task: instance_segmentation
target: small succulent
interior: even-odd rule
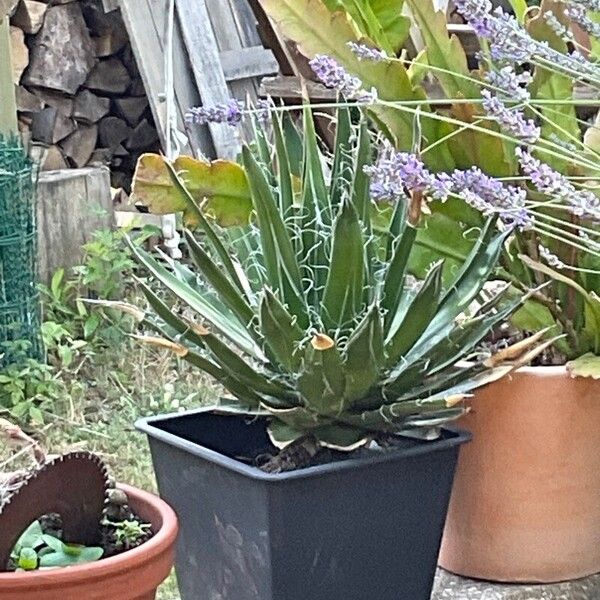
[[[272,117],[274,143],[260,130],[254,143],[243,148],[242,163],[253,211],[251,224],[229,230],[218,227],[202,210],[203,197],[185,185],[186,174],[164,161],[180,205],[185,204],[186,220],[198,226],[201,236],[186,230],[185,239],[197,272],[164,256],[166,264],[139,248],[133,248],[138,261],[184,308],[170,306],[148,286],[143,287],[152,311],[123,307],[159,335],[140,335],[141,340],[169,349],[212,376],[237,398],[237,405],[219,408],[268,415],[270,438],[279,449],[308,437],[316,441],[318,446],[350,451],[382,436],[401,434],[427,438],[438,435],[440,426],[464,414],[463,401],[477,388],[531,359],[540,349],[541,334],[495,353],[478,351],[479,342],[523,303],[505,288],[485,299],[484,288],[510,231],[500,232],[493,216],[485,224],[468,258],[446,286],[443,282],[444,261],[433,262],[424,281],[415,281],[407,271],[426,199],[417,191],[393,205],[375,204],[370,195],[371,138],[366,122],[353,123],[349,110],[338,110],[335,148],[331,158],[321,151],[310,110],[305,107],[303,136],[279,116]],[[391,212],[392,216],[383,228],[380,215]]]

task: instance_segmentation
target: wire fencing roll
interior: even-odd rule
[[[16,352],[25,352],[31,357],[42,358],[43,352],[40,333],[40,309],[37,285],[37,241],[35,175],[34,167],[16,138],[0,138],[0,366],[9,363]]]

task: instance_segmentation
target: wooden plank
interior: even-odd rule
[[[214,34],[208,31],[209,27],[202,27],[198,25],[211,23],[205,0],[176,0],[176,5],[183,38],[187,46],[194,77],[204,105],[212,105],[225,102],[229,99],[229,93],[223,70],[220,63],[219,50]],[[233,158],[238,154],[240,146],[234,132],[227,124],[209,124],[215,150],[220,158]]]
[[[337,97],[335,90],[328,89],[320,83],[301,79],[300,77],[279,75],[281,76],[269,77],[263,78],[260,88],[260,92],[262,96],[270,96],[287,100],[292,100],[300,103],[302,100],[302,85],[304,82],[309,97],[311,101],[316,103],[323,102],[335,102]]]
[[[0,63],[0,134],[6,135],[17,132],[17,118],[15,94],[11,62],[9,28],[9,18],[4,16],[0,22],[0,57],[6,57]]]
[[[194,79],[190,76],[191,66],[181,31],[178,19],[175,18],[173,40],[173,74],[176,106],[178,113],[178,128],[187,135],[192,150],[182,147],[181,152],[188,152],[197,157],[203,156],[212,157],[216,156],[210,132],[207,126],[189,125],[185,122],[185,115],[189,108],[202,104]],[[151,13],[161,55],[160,62],[161,74],[164,78],[164,51],[168,12],[168,0],[146,0]],[[160,91],[165,91],[163,86]]]
[[[277,73],[279,69],[278,63],[271,51],[266,49],[261,46],[254,46],[236,50],[229,50],[220,53],[221,66],[222,66],[226,81],[230,82],[236,80],[265,76]]]
[[[47,283],[58,268],[66,268],[79,264],[83,256],[82,245],[91,240],[95,231],[113,226],[114,221],[112,199],[110,188],[110,175],[107,168],[86,168],[44,172],[39,175],[37,193],[38,249],[38,260],[40,281]]]

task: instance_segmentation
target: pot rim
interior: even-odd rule
[[[63,584],[71,584],[77,580],[93,581],[107,578],[112,573],[130,572],[132,563],[136,565],[136,570],[141,568],[145,565],[153,562],[162,555],[165,550],[174,544],[178,533],[178,519],[173,509],[164,501],[156,495],[128,485],[119,483],[118,487],[124,491],[130,499],[134,498],[135,503],[150,507],[162,520],[160,528],[151,539],[138,547],[115,556],[90,563],[57,569],[23,573],[0,573],[0,589],[13,587],[28,588],[35,588],[41,585],[50,585],[57,587]]]
[[[330,474],[371,467],[373,465],[406,458],[443,451],[470,441],[472,435],[464,430],[451,427],[442,428],[448,435],[439,439],[416,444],[412,447],[365,458],[355,458],[318,465],[281,473],[268,473],[203,445],[168,432],[158,427],[158,423],[179,418],[218,412],[218,406],[210,406],[183,412],[166,414],[143,418],[137,421],[135,427],[149,437],[220,466],[250,479],[270,484],[276,484],[294,480],[303,480]],[[240,418],[244,415],[231,414],[230,416]]]

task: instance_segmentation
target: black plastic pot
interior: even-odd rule
[[[442,439],[432,442],[409,442],[408,447],[361,458],[354,458],[276,475],[266,473],[237,459],[275,451],[267,436],[265,420],[221,415],[204,410],[173,416],[155,417],[139,422],[137,427],[148,434],[161,496],[177,511],[181,525],[176,564],[182,600],[429,600],[459,448],[470,436],[465,432],[445,431]]]

